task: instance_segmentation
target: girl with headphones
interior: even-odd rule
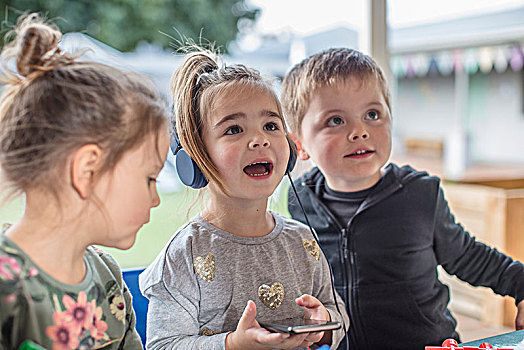
[[[329,266],[308,227],[267,210],[267,201],[286,173],[291,171],[295,163],[295,147],[287,135],[280,103],[269,82],[256,71],[241,65],[225,66],[214,53],[200,49],[187,55],[185,60],[172,76],[176,130],[172,139],[172,151],[176,154],[177,170],[182,181],[188,186],[207,189],[209,197],[202,211],[180,228],[156,259],[140,277],[140,290],[149,300],[147,327],[147,348],[218,349],[285,349],[325,344],[336,347],[345,334],[343,330],[299,334],[273,333],[261,327],[259,323],[296,317],[341,322],[343,317],[337,310],[331,288]]]

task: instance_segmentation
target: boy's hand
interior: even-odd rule
[[[226,350],[249,349],[257,350],[274,349],[292,349],[301,346],[309,346],[314,343],[305,340],[311,333],[306,333],[298,335],[290,335],[286,333],[273,333],[260,326],[256,320],[256,306],[254,302],[249,300],[235,331],[228,334],[226,338],[225,345]]]
[[[518,309],[515,322],[515,326],[516,330],[519,330],[524,329],[524,300],[523,300],[519,302],[517,306]]]
[[[319,320],[330,321],[330,316],[328,312],[321,302],[316,298],[310,295],[305,294],[295,300],[298,305],[304,307],[304,319],[315,319]],[[309,334],[305,339],[306,342],[309,342],[323,344],[331,344],[331,332],[315,332]],[[308,345],[300,345],[303,346],[310,346]]]

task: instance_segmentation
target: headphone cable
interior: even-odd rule
[[[334,284],[333,272],[331,264],[327,258],[325,253],[320,243],[317,235],[310,223],[305,210],[298,195],[296,188],[292,179],[289,172],[286,172],[288,177],[296,198],[303,213],[307,224],[317,244],[322,252],[324,257],[327,261],[330,273],[331,285],[333,295],[336,308],[339,314],[342,316],[342,314],[340,311],[338,303],[336,294],[336,290]],[[345,333],[344,338],[346,342],[346,350],[349,350],[349,344],[348,331],[346,330],[344,318],[342,317],[342,321],[344,333]]]

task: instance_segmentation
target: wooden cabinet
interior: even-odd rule
[[[457,222],[461,223],[477,240],[494,247],[513,258],[524,262],[524,181],[519,180],[510,182],[469,184],[443,182],[443,188],[452,212],[455,216]],[[495,294],[489,289],[481,287],[473,287],[445,273],[443,269],[439,269],[439,276],[442,282],[450,286],[451,292],[450,308],[453,312],[465,314],[480,320],[485,324],[491,326],[507,326],[514,327],[516,309],[513,298],[508,297],[504,298]]]

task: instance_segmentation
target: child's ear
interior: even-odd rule
[[[71,162],[71,184],[75,190],[82,199],[87,199],[91,193],[95,173],[100,167],[102,160],[102,150],[98,145],[92,144],[87,144],[78,149],[73,155]]]
[[[296,145],[297,149],[297,155],[299,159],[303,160],[307,160],[310,158],[308,153],[305,150],[301,143],[301,142],[295,134],[291,133],[289,133],[289,135],[292,139]]]

